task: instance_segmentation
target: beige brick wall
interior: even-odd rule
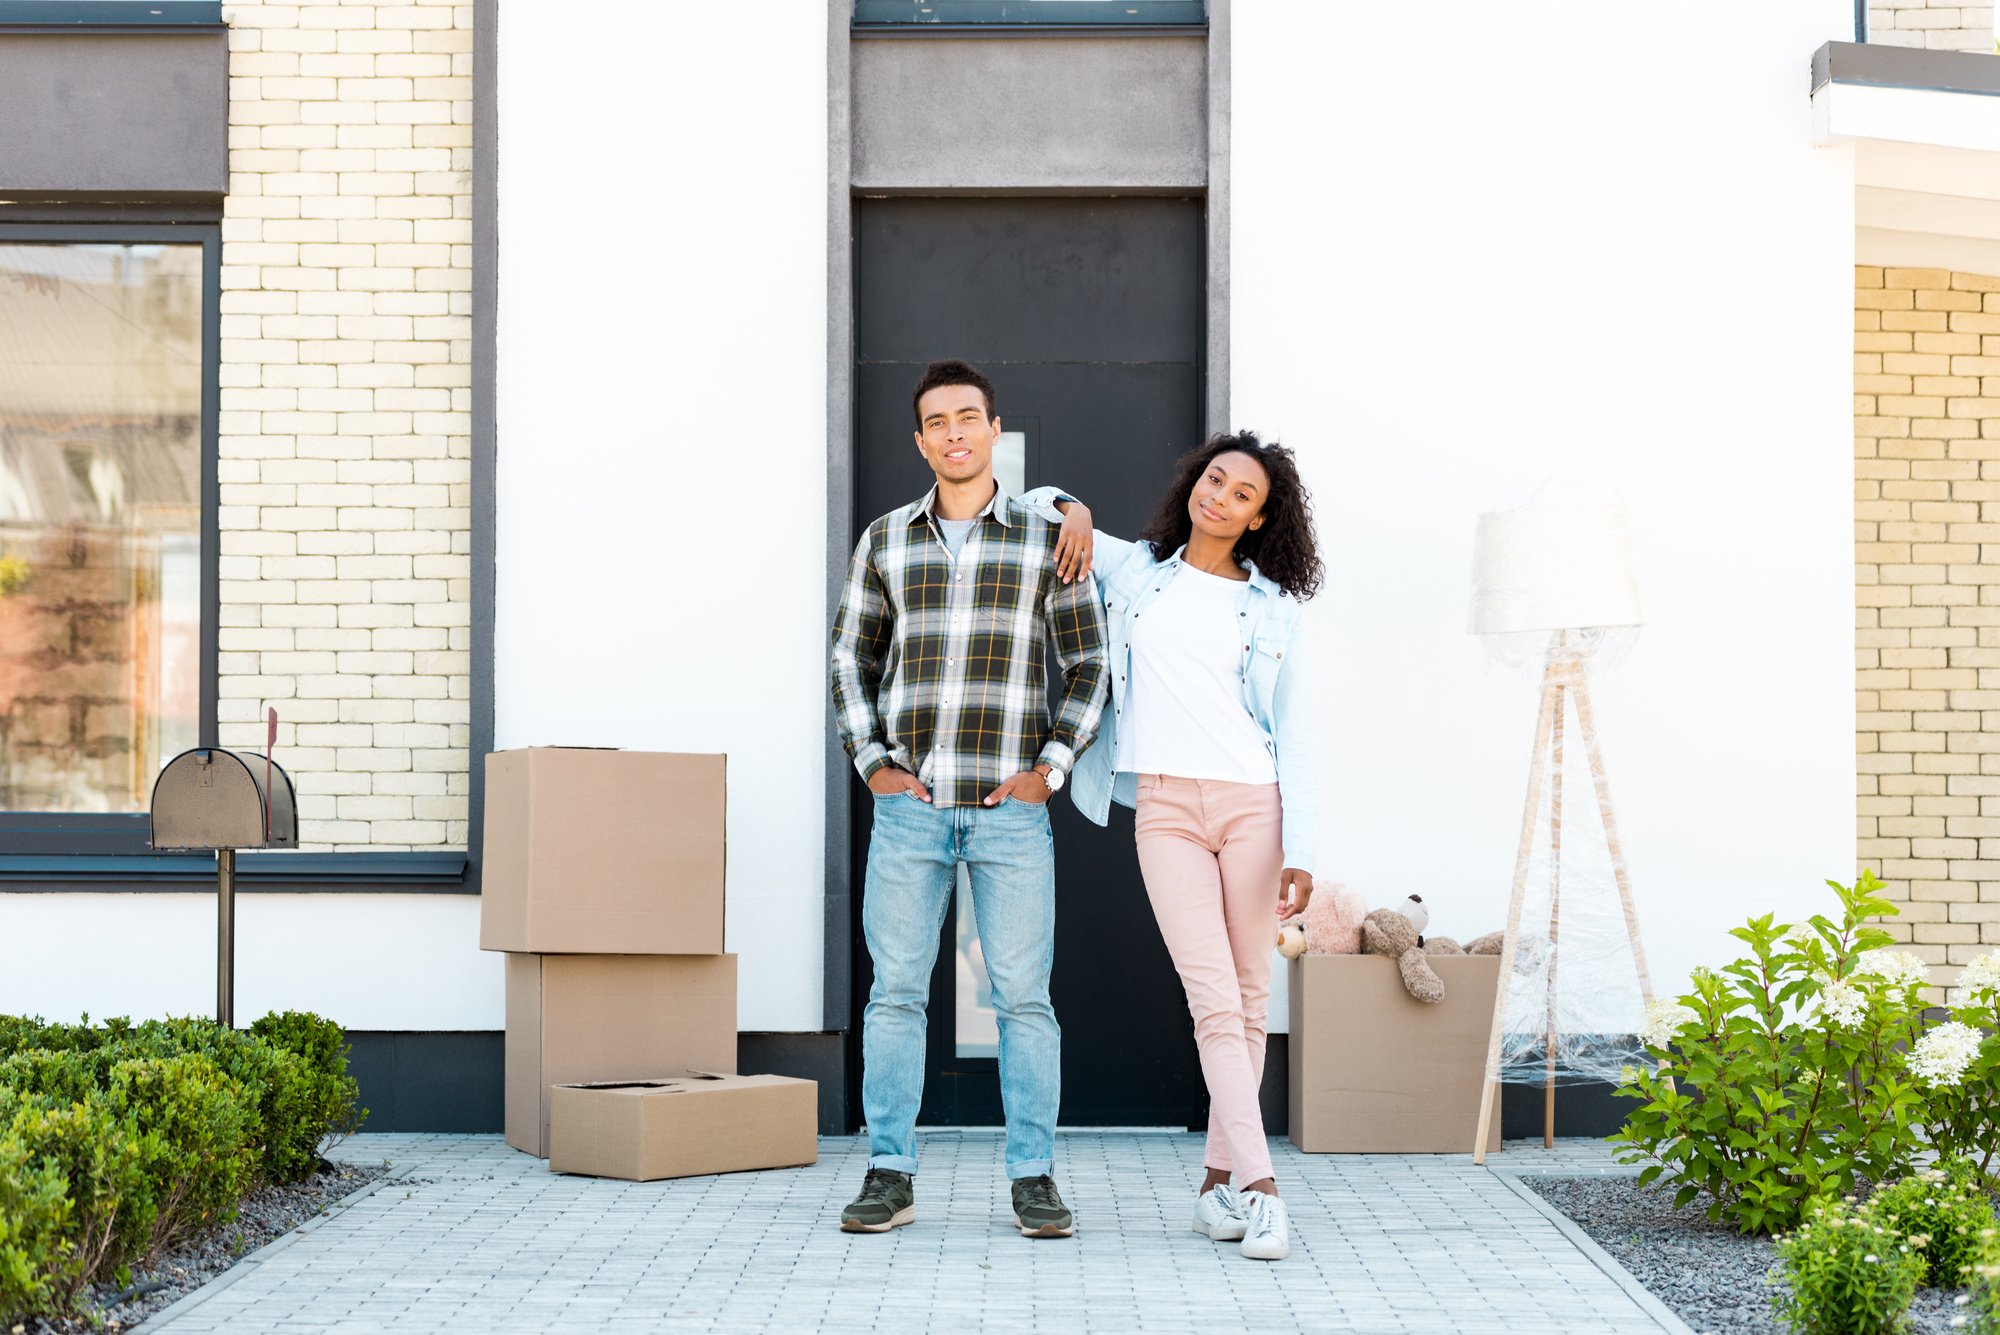
[[[220,483],[220,742],[262,750],[264,708],[275,705],[282,719],[278,755],[298,783],[302,846],[346,850],[464,846],[468,784],[470,597],[471,4],[339,4],[224,4],[230,31],[230,185],[222,231]]]
[[[2000,278],[1940,270],[1857,267],[1855,303],[1858,856],[1885,881],[1902,912],[1889,929],[1935,965],[1957,965],[2000,943]],[[1936,969],[1940,982],[1957,971]]]
[[[1868,43],[1938,50],[1991,52],[1995,51],[1994,7],[1990,5],[1965,5],[1956,0],[1870,0],[1867,21]]]

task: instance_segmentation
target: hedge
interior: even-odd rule
[[[68,1025],[0,1014],[0,1329],[30,1315],[75,1313],[90,1285],[121,1280],[134,1264],[151,1263],[207,1226],[230,1219],[242,1197],[263,1184],[300,1180],[322,1165],[322,1148],[359,1126],[358,1088],[347,1072],[347,1048],[341,1027],[310,1013],[268,1014],[243,1032],[198,1019]]]

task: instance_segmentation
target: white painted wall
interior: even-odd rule
[[[463,894],[256,894],[236,897],[236,1019],[240,1026],[273,1009],[313,1010],[357,1031],[497,1030],[503,1027],[501,956],[478,952],[478,900]],[[214,893],[0,893],[0,1014],[29,1013],[64,1021],[125,1015],[137,1019],[214,1013],[216,944]]]
[[[1433,903],[1436,930],[1465,937],[1503,925],[1537,706],[1532,676],[1489,671],[1466,623],[1475,516],[1523,500],[1548,476],[1565,473],[1610,482],[1629,504],[1648,625],[1623,669],[1598,684],[1599,719],[1657,989],[1679,991],[1691,966],[1729,957],[1726,929],[1757,911],[1802,914],[1832,903],[1820,881],[1854,869],[1850,339],[1854,232],[1851,149],[1815,147],[1807,70],[1814,49],[1853,30],[1847,0],[1737,8],[1724,36],[1664,0],[1612,7],[1572,0],[1535,10],[1451,0],[1425,9],[1430,40],[1416,42],[1397,7],[1236,4],[1231,261],[1232,410],[1238,423],[1276,434],[1307,458],[1332,585],[1313,610],[1324,661],[1324,875],[1349,881],[1380,905],[1416,890]]]
[[[821,1028],[825,698],[825,539],[826,41],[824,12],[791,5],[747,21],[730,6],[618,2],[580,22],[568,6],[509,6],[500,39],[496,745],[577,744],[729,754],[728,945],[741,955],[739,1025],[748,1031]]]

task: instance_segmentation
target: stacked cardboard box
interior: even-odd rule
[[[549,1158],[558,1086],[667,1081],[690,1074],[735,1075],[737,958],[724,952],[725,757],[575,748],[529,748],[487,756],[480,948],[506,952],[505,1129],[509,1146]],[[763,1077],[753,1083],[694,1081],[674,1086],[710,1105],[743,1108],[762,1099],[773,1127],[790,1130],[790,1140],[762,1155],[733,1146],[734,1167],[796,1163],[798,1106],[807,1142],[814,1126],[813,1082]],[[589,1134],[593,1154],[572,1171],[600,1172],[587,1164],[639,1163],[640,1141],[677,1147],[664,1161],[682,1171],[728,1171],[683,1165],[706,1161],[685,1142],[702,1134],[700,1117],[664,1134],[658,1117],[605,1121]],[[580,1129],[594,1118],[592,1098],[573,1100]],[[622,1157],[615,1133],[631,1137],[633,1153]],[[560,1158],[551,1169],[572,1172]]]

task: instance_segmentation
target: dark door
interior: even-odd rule
[[[1105,530],[1135,537],[1159,499],[1172,459],[1199,441],[1203,417],[1203,208],[1200,199],[978,199],[863,200],[856,217],[855,519],[857,527],[922,495],[933,479],[914,445],[910,394],[926,362],[950,356],[972,361],[992,379],[1004,432],[995,468],[1010,491],[1053,483],[1086,499]],[[1086,821],[1062,793],[1052,806],[1057,868],[1057,938],[1052,994],[1063,1037],[1064,1125],[1200,1125],[1207,1102],[1182,989],[1152,921],[1134,854],[1132,813],[1114,804],[1108,829]],[[931,997],[924,1124],[979,1125],[1003,1121],[994,1045],[996,1034],[960,873],[961,892],[946,921]],[[853,1069],[859,1069],[861,1016],[872,974],[858,924],[872,804],[850,769],[855,788]]]

